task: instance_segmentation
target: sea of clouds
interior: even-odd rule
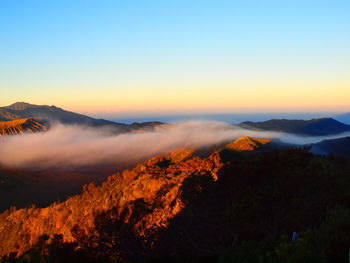
[[[241,129],[226,123],[209,121],[191,121],[168,126],[158,130],[138,133],[134,132],[129,133],[117,134],[106,128],[94,128],[83,126],[54,124],[49,131],[43,133],[25,134],[17,136],[5,136],[0,139],[0,163],[11,167],[32,168],[68,168],[105,165],[120,165],[126,163],[132,163],[162,153],[181,148],[200,148],[234,140],[243,136],[252,136],[262,138],[277,138],[287,143],[300,144],[314,143],[324,139],[335,138],[342,136],[312,137],[305,137],[274,132],[256,131]]]

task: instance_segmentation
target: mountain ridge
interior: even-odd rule
[[[318,154],[324,155],[325,154],[332,154],[336,155],[341,156],[350,160],[350,136],[339,138],[333,139],[329,139],[313,144],[309,145],[311,146],[311,152]]]
[[[17,102],[8,106],[0,107],[0,121],[13,121],[19,119],[33,118],[38,121],[49,122],[53,123],[58,122],[65,124],[87,125],[93,127],[107,127],[112,129],[115,133],[136,132],[142,132],[156,130],[158,126],[164,124],[160,122],[149,122],[126,124],[111,121],[103,119],[96,119],[89,116],[62,109],[53,105],[52,106],[44,105],[36,105],[24,102]]]
[[[42,124],[44,123],[39,122],[32,118],[22,118],[24,119],[19,119],[8,121],[0,121],[0,135],[4,136],[5,135],[14,135],[26,133],[31,133],[47,131],[48,127],[47,124]]]
[[[271,140],[259,138],[257,138],[249,136],[244,136],[226,145],[226,147],[227,149],[241,152],[242,151],[252,151],[256,150],[264,145],[271,143]]]
[[[48,258],[54,262],[112,262],[137,262],[145,258],[152,262],[186,262],[191,258],[197,258],[201,262],[237,262],[236,257],[255,257],[249,262],[256,262],[268,252],[278,260],[267,260],[263,262],[285,262],[296,253],[293,244],[279,239],[279,236],[289,235],[296,231],[304,238],[295,245],[307,248],[312,259],[316,256],[324,258],[323,263],[336,258],[338,263],[347,256],[349,236],[345,233],[339,238],[341,229],[348,226],[347,214],[349,181],[348,176],[349,167],[333,159],[324,159],[301,149],[289,149],[276,152],[262,153],[239,160],[222,161],[222,151],[215,151],[206,158],[184,155],[180,158],[169,156],[156,156],[138,165],[134,169],[111,175],[100,187],[90,184],[85,186],[82,194],[74,196],[63,202],[56,202],[45,208],[37,208],[33,206],[23,209],[10,208],[0,215],[0,255],[7,259],[27,261],[44,259]],[[327,228],[332,227],[327,233],[323,230],[328,218],[337,219],[345,219],[336,225],[328,223]],[[327,207],[338,207],[344,205],[333,217],[323,208]],[[287,245],[293,251],[284,255],[280,252]],[[314,236],[319,237],[316,244],[312,243]],[[296,260],[290,262],[311,262]],[[328,240],[336,240],[335,244]]]
[[[17,102],[8,106],[0,107],[0,118],[8,120],[12,120],[16,118],[29,118],[46,119],[49,121],[58,121],[65,124],[87,124],[97,126],[108,125],[112,125],[126,128],[127,125],[106,120],[102,119],[97,119],[81,114],[70,111],[65,110],[61,108],[55,106],[41,105],[36,105],[24,102]]]
[[[24,102],[16,102],[8,106],[3,107],[10,110],[23,110],[29,108],[34,108],[40,106],[48,106],[46,105],[36,105]]]
[[[144,238],[148,238],[153,233],[146,229],[163,228],[169,224],[169,220],[179,213],[185,204],[178,198],[181,191],[182,182],[192,174],[201,174],[214,180],[216,173],[221,166],[220,158],[217,154],[205,159],[195,158],[182,162],[173,162],[171,158],[157,156],[137,166],[132,170],[127,170],[109,177],[101,187],[97,187],[92,184],[86,186],[82,195],[75,196],[60,204],[54,204],[46,208],[38,209],[32,208],[13,211],[9,214],[5,212],[0,215],[0,237],[6,237],[7,242],[0,243],[0,257],[8,254],[16,248],[20,255],[39,240],[43,234],[52,236],[56,233],[62,233],[64,242],[73,242],[79,239],[77,235],[94,232],[94,214],[100,214],[107,213],[114,206],[117,210],[112,214],[120,219],[123,223],[134,222],[135,231]],[[145,214],[141,217],[134,215],[128,206],[143,206],[152,206],[152,202],[161,202],[164,210],[161,214],[155,206],[150,213]],[[19,242],[14,232],[28,233],[28,239],[23,243]],[[22,225],[17,224],[20,217],[28,213],[31,219]],[[96,203],[85,203],[85,200],[93,196]],[[119,185],[120,192],[115,191],[115,185]],[[74,207],[79,209],[70,211],[69,207]],[[61,216],[55,217],[60,210]],[[81,214],[86,214],[82,219]],[[80,216],[81,220],[76,221]],[[9,233],[10,228],[14,228]]]
[[[297,134],[315,136],[321,136],[328,135],[337,134],[350,131],[350,125],[345,124],[331,118],[318,118],[320,119],[302,120],[274,119],[262,122],[252,122],[248,121],[238,124],[239,127],[247,129],[256,130],[264,130],[271,131],[292,133]]]

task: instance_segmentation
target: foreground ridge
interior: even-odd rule
[[[239,152],[219,146],[208,155],[206,150],[182,149],[163,156],[156,156],[130,170],[110,176],[99,188],[92,183],[84,187],[83,193],[41,209],[33,207],[18,210],[11,208],[0,215],[0,257],[5,262],[119,262],[188,262],[195,259],[199,262],[299,262],[344,262],[348,259],[350,219],[349,187],[350,166],[343,159],[332,156],[322,157],[314,155],[305,149],[292,148],[277,150]],[[237,142],[258,142],[246,136]]]
[[[18,256],[40,241],[44,234],[53,242],[55,236],[61,235],[63,242],[78,242],[82,247],[88,242],[95,242],[96,247],[103,236],[100,228],[111,221],[120,227],[120,235],[129,235],[126,231],[132,231],[145,244],[154,238],[160,230],[165,228],[169,225],[169,221],[186,206],[183,200],[183,184],[193,176],[204,177],[210,180],[216,180],[218,171],[222,165],[218,154],[214,154],[205,159],[195,157],[186,161],[174,162],[170,157],[157,156],[140,165],[131,171],[127,170],[109,177],[107,181],[97,188],[94,184],[86,185],[82,195],[75,196],[62,203],[55,203],[46,208],[30,208],[13,211],[8,210],[0,216],[0,239],[7,242],[0,242],[0,255],[3,256],[13,252]]]

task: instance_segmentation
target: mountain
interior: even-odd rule
[[[23,102],[17,102],[9,106],[0,107],[0,121],[6,121],[30,118],[34,118],[38,121],[51,122],[59,122],[65,124],[71,124],[86,125],[94,127],[107,127],[116,132],[116,133],[133,132],[141,132],[157,130],[162,123],[158,122],[154,122],[134,123],[130,125],[115,122],[102,119],[97,119],[84,115],[64,110],[55,106],[41,105],[35,105]]]
[[[33,133],[37,132],[46,131],[48,128],[47,123],[46,125],[37,121],[32,118],[26,118],[22,119],[18,119],[10,121],[0,121],[0,136],[3,135],[13,135],[27,133]]]
[[[256,138],[251,137],[247,136],[244,136],[226,145],[226,147],[227,149],[241,152],[242,151],[254,151],[260,148],[264,145],[268,144],[272,141],[266,139]]]
[[[101,126],[105,125],[117,127],[124,129],[128,129],[127,125],[113,122],[102,119],[95,119],[91,117],[84,115],[64,110],[55,106],[39,105],[35,105],[23,102],[18,102],[8,106],[0,108],[0,118],[8,120],[12,120],[20,118],[29,118],[44,119],[50,121],[57,121],[66,124],[80,124],[96,126]]]
[[[349,238],[348,231],[350,225],[349,178],[350,166],[334,159],[316,156],[303,149],[290,149],[273,152],[261,152],[242,159],[223,160],[223,156],[229,149],[215,149],[206,157],[198,157],[192,150],[154,157],[128,170],[112,175],[100,186],[90,184],[85,186],[82,194],[74,196],[63,202],[56,202],[45,208],[30,207],[23,209],[9,209],[0,215],[0,254],[5,262],[48,262],[187,262],[191,259],[201,262],[347,262]],[[246,137],[233,144],[240,142],[268,144],[262,140]],[[294,231],[297,241],[290,241]]]
[[[88,233],[92,233],[99,230],[95,228],[96,220],[115,220],[121,229],[121,234],[128,238],[128,224],[132,224],[138,235],[146,239],[153,235],[152,232],[168,226],[170,220],[186,206],[179,197],[182,191],[181,187],[185,180],[195,174],[203,174],[203,178],[214,178],[221,165],[219,155],[214,155],[207,159],[194,158],[186,161],[173,163],[171,159],[161,156],[155,157],[137,166],[131,171],[126,171],[112,176],[100,187],[96,187],[92,184],[86,186],[82,195],[73,197],[62,203],[53,205],[42,209],[24,209],[15,211],[4,218],[5,213],[0,216],[0,240],[6,236],[7,241],[0,242],[0,257],[14,250],[22,253],[34,245],[44,235],[52,236],[65,233],[62,239],[66,242],[73,242],[82,238],[90,238]],[[23,239],[15,235],[16,232],[24,234]],[[23,216],[31,219],[26,222],[22,221]]]
[[[348,113],[346,113],[332,117],[336,120],[342,122],[346,124],[350,125],[350,112]]]
[[[20,116],[13,114],[9,112],[2,108],[0,108],[0,121],[4,121],[18,119],[20,118]]]
[[[273,119],[268,121],[262,122],[251,122],[249,121],[238,124],[239,127],[247,129],[260,130],[266,130],[271,131],[291,133],[295,134],[315,136],[322,136],[341,133],[350,131],[350,125],[347,125],[331,118],[320,118],[322,119],[302,120]]]
[[[330,153],[342,156],[347,158],[350,159],[350,137],[345,137],[341,138],[325,140],[324,140],[318,143],[310,145],[312,146],[311,151],[315,153],[316,154],[328,154]]]
[[[9,110],[21,111],[31,108],[35,108],[39,106],[31,104],[24,102],[17,102],[9,106],[3,107]]]

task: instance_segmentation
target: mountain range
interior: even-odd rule
[[[123,127],[124,125],[101,119],[96,119],[80,114],[64,110],[55,106],[41,105],[35,105],[23,102],[17,102],[9,106],[1,107],[0,110],[0,118],[3,120],[12,120],[22,118],[26,118],[45,119],[49,121],[56,121],[60,122],[64,124],[84,124],[97,126],[102,125],[119,125]]]
[[[65,110],[55,106],[29,104],[25,102],[17,102],[9,106],[0,107],[0,121],[3,121],[1,125],[9,127],[14,123],[14,130],[16,130],[17,122],[5,122],[8,121],[16,121],[20,122],[19,119],[25,120],[29,123],[27,127],[28,131],[35,129],[34,126],[38,126],[40,123],[49,126],[48,124],[58,122],[64,124],[86,125],[92,127],[107,127],[116,133],[135,132],[133,131],[139,132],[152,130],[163,123],[157,122],[134,123],[129,125],[102,119],[97,119],[81,114]],[[29,126],[30,121],[37,123],[31,128]]]
[[[311,151],[316,154],[329,154],[331,153],[337,155],[342,156],[350,160],[350,138],[348,135],[347,137],[343,137],[341,138],[324,140],[318,143],[312,144],[311,147]]]
[[[97,119],[81,114],[68,111],[55,106],[41,105],[35,105],[23,102],[17,102],[9,106],[0,107],[0,121],[5,121],[21,119],[33,118],[38,122],[42,121],[49,122],[59,122],[65,124],[78,124],[96,127],[105,126],[114,128],[119,132],[142,131],[152,130],[161,124],[160,122],[154,122],[134,123],[129,125],[101,119]],[[322,119],[301,120],[274,119],[262,122],[254,122],[248,121],[238,124],[239,127],[247,129],[258,130],[264,130],[282,132],[304,135],[319,136],[337,134],[350,131],[350,126],[332,118],[320,118]],[[346,113],[343,118],[341,114],[337,119],[346,119],[348,115]]]
[[[322,119],[302,120],[274,119],[262,122],[252,122],[248,121],[238,124],[239,127],[247,129],[273,131],[312,136],[322,136],[342,133],[350,131],[350,125],[345,124],[331,118],[320,118]]]

